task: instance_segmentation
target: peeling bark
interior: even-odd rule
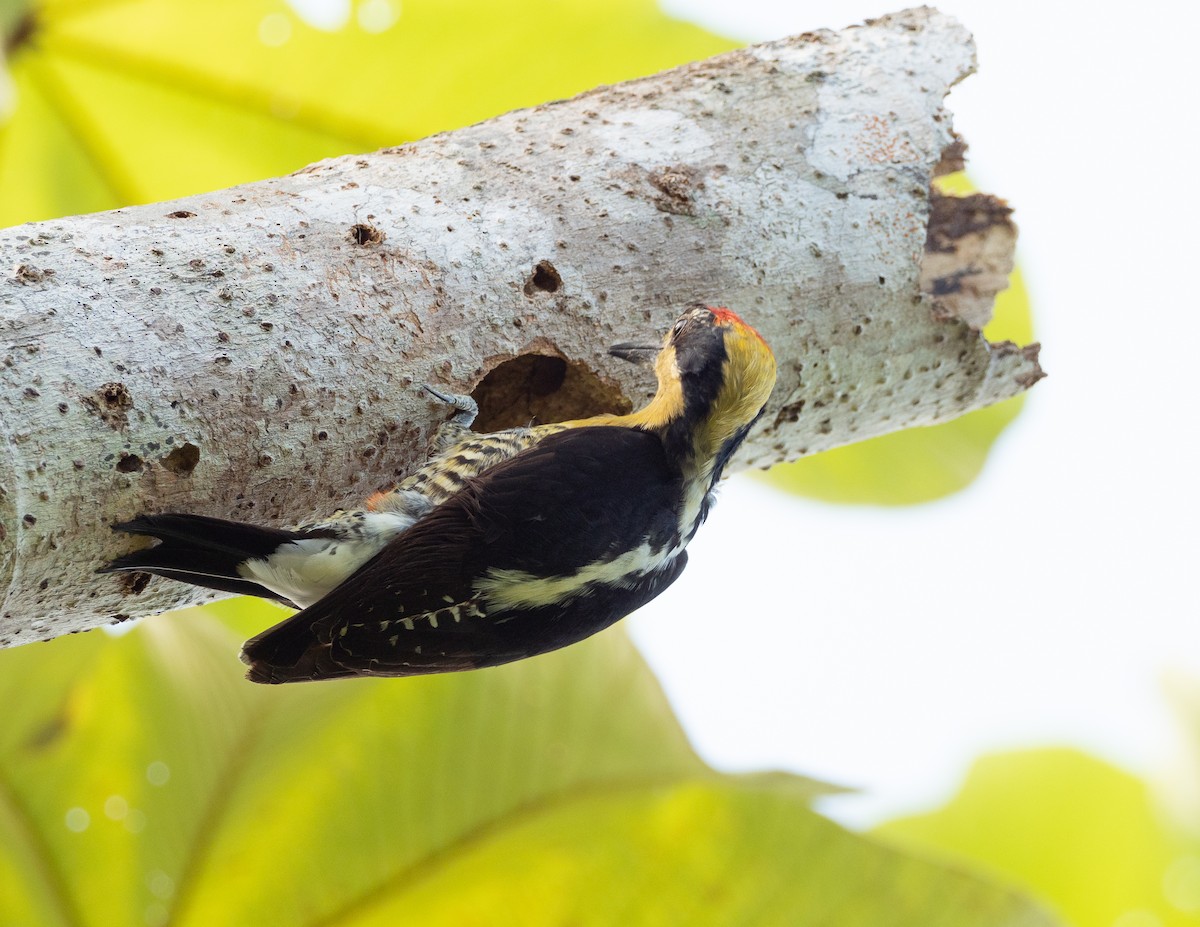
[[[1007,287],[1009,274],[1013,271],[1017,230],[1010,217],[1012,211],[1004,201],[984,193],[961,197],[946,196],[933,192],[929,225],[920,279],[921,292],[930,297],[934,315],[947,320],[960,319],[976,329],[982,329],[990,319],[996,295]]]
[[[0,456],[1,646],[27,642],[199,601],[204,595],[177,583],[97,577],[91,571],[130,545],[106,526],[143,511],[184,510],[275,524],[297,523],[358,502],[424,460],[429,435],[446,413],[416,388],[422,381],[478,396],[485,428],[627,409],[652,393],[650,375],[605,355],[614,342],[655,339],[684,305],[695,300],[734,307],[764,334],[779,358],[780,379],[768,412],[735,463],[758,467],[912,425],[941,421],[1021,392],[1040,376],[1035,347],[987,344],[978,333],[1011,265],[1014,232],[1006,209],[988,197],[952,203],[930,195],[930,180],[963,154],[942,103],[950,87],[975,69],[972,39],[953,19],[923,7],[836,33],[825,31],[765,44],[377,153],[322,161],[290,176],[171,202],[0,230],[0,329],[4,337],[0,407],[8,452]]]

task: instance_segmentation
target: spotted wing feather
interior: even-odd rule
[[[479,580],[489,569],[527,573],[537,577],[562,577],[645,543],[665,547],[677,540],[682,477],[670,465],[657,436],[628,428],[588,427],[561,432],[485,473],[392,542],[348,580],[312,606],[248,642],[243,655],[256,682],[281,682],[341,675],[407,675],[465,669],[502,663],[561,647],[594,633],[648,601],[673,581],[686,563],[682,552],[664,568],[614,588],[599,583],[564,603],[520,608],[490,609],[478,590]]]

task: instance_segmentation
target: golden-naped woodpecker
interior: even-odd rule
[[[432,393],[458,410],[441,431],[434,458],[390,492],[372,497],[365,507],[289,531],[185,514],[145,515],[115,526],[118,530],[157,538],[161,543],[111,561],[101,572],[142,571],[215,589],[272,598],[302,610],[247,642],[242,653],[251,681],[275,683],[354,676],[402,676],[463,670],[501,664],[566,646],[598,632],[654,598],[678,577],[686,564],[685,548],[705,518],[723,468],[761,414],[777,376],[773,354],[759,334],[728,309],[696,305],[679,317],[660,347],[615,346],[612,353],[629,358],[656,350],[656,396],[639,411],[477,435],[467,430],[476,412],[471,398]]]

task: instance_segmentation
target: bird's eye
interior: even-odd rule
[[[674,326],[672,330],[672,338],[678,337],[679,335],[687,325],[687,319],[679,319]]]

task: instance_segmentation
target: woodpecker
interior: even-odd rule
[[[241,652],[252,682],[276,683],[358,676],[406,676],[494,666],[561,648],[602,630],[657,596],[679,576],[687,561],[685,548],[708,513],[721,472],[762,413],[776,379],[775,357],[761,336],[730,309],[695,305],[681,315],[659,346],[616,345],[611,353],[633,360],[656,352],[657,392],[645,407],[631,414],[601,416],[479,435],[468,430],[477,410],[471,398],[429,391],[456,410],[438,434],[436,456],[393,490],[373,497],[364,507],[288,531],[187,514],[143,515],[113,528],[161,542],[114,560],[99,572],[146,572],[215,589],[274,599],[301,610],[248,641]]]

